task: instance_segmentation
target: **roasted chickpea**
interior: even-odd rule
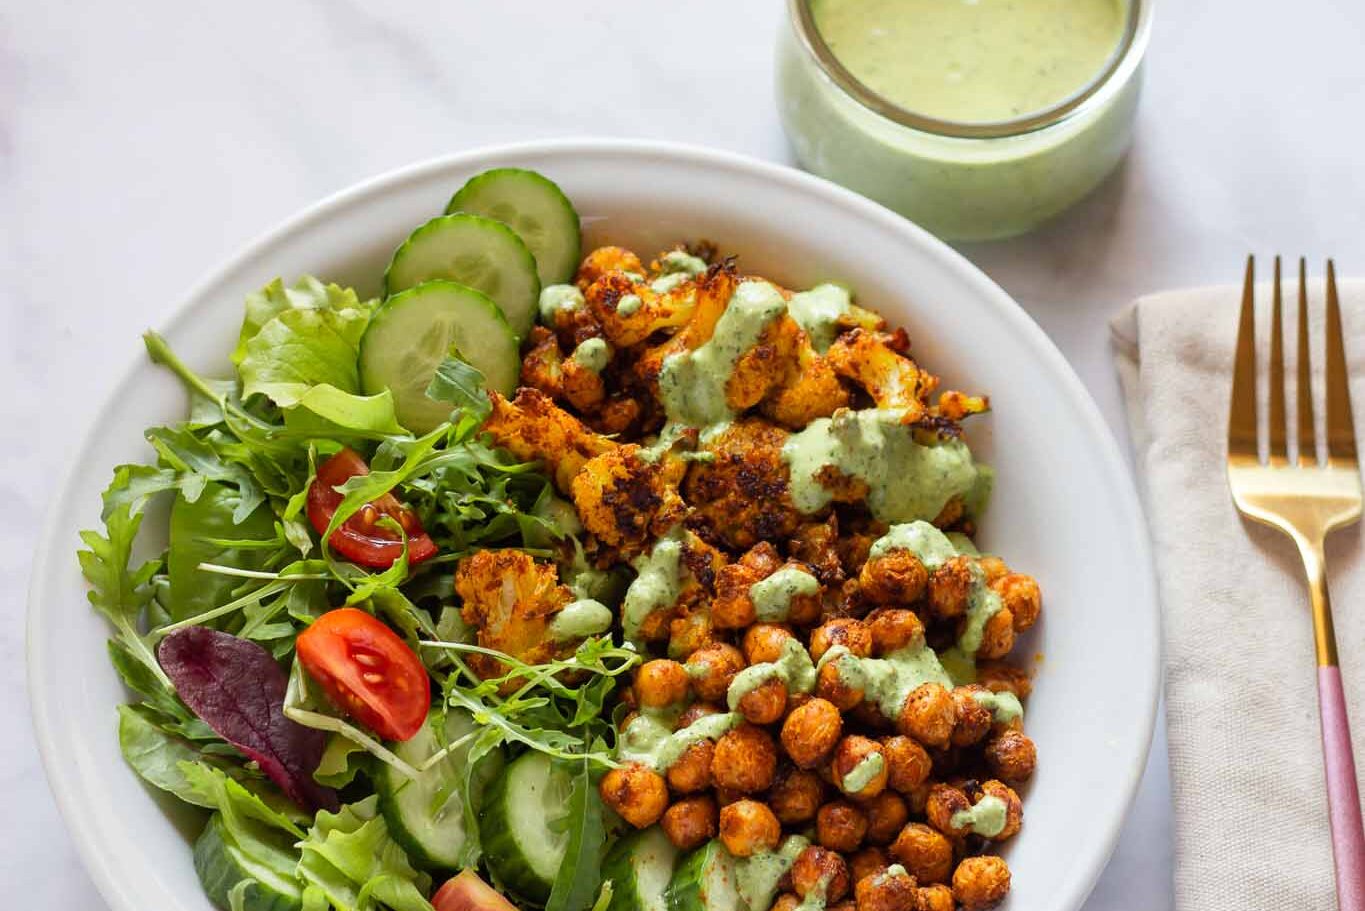
[[[991,581],[990,586],[1001,598],[1003,604],[1012,614],[1014,631],[1021,632],[1030,629],[1036,622],[1041,610],[1041,591],[1034,577],[1019,573],[1011,573]]]
[[[599,792],[605,804],[636,828],[645,828],[660,820],[668,804],[668,791],[663,777],[641,764],[631,764],[608,771],[599,784]]]
[[[858,735],[850,735],[842,739],[836,748],[832,764],[833,783],[843,792],[857,798],[865,800],[875,796],[885,789],[888,777],[885,760],[880,742]]]
[[[997,780],[988,780],[981,785],[982,799],[993,798],[1000,801],[1005,806],[1005,818],[1004,827],[996,834],[989,836],[990,840],[997,842],[1003,842],[1017,834],[1022,825],[1022,803],[1016,792],[1006,784]]]
[[[830,647],[841,645],[857,657],[869,657],[872,652],[872,639],[866,624],[855,618],[841,617],[827,621],[813,631],[810,638],[810,653],[813,660],[818,661]]]
[[[862,805],[868,819],[867,839],[871,844],[886,845],[894,841],[909,818],[909,810],[904,799],[892,790],[885,790]]]
[[[917,885],[915,878],[906,872],[899,870],[887,870],[856,882],[855,893],[858,911],[906,911],[914,907]]]
[[[1036,749],[1033,741],[1021,731],[1006,729],[987,740],[983,753],[987,766],[996,777],[1008,783],[1022,783],[1031,777],[1036,767],[1037,758]]]
[[[924,823],[912,822],[906,825],[889,849],[891,857],[906,868],[922,884],[947,882],[953,867],[953,847],[951,841],[940,832]]]
[[[874,652],[879,655],[885,655],[909,646],[922,644],[924,633],[923,625],[918,616],[911,610],[883,608],[874,611],[865,618],[872,640]]]
[[[881,848],[874,846],[867,846],[856,852],[848,858],[852,880],[855,884],[866,877],[883,871],[888,867],[890,862],[885,851]]]
[[[918,787],[903,793],[912,815],[920,816],[924,814],[928,796],[931,786],[931,782],[927,780]]]
[[[885,605],[911,604],[922,599],[927,585],[928,574],[920,560],[910,550],[896,549],[878,557],[869,559],[863,564],[859,577],[860,590],[865,598],[874,604]]]
[[[932,768],[932,762],[928,753],[919,743],[910,737],[899,735],[886,738],[882,741],[883,753],[887,766],[889,787],[901,793],[909,793],[920,787],[928,778]]]
[[[799,907],[801,903],[801,899],[793,893],[785,893],[778,895],[769,911],[796,911]]]
[[[767,795],[767,802],[777,817],[784,825],[797,826],[807,823],[814,819],[824,799],[825,786],[816,773],[787,766],[780,773]]]
[[[770,786],[775,776],[777,760],[777,747],[770,735],[760,727],[745,723],[723,735],[716,745],[712,765],[712,778],[717,786],[745,793],[753,793],[765,790]]]
[[[676,727],[679,730],[688,727],[701,718],[722,713],[726,711],[715,704],[707,702],[695,702],[686,708],[679,717]]]
[[[770,851],[777,847],[781,834],[781,826],[777,818],[767,805],[751,799],[742,799],[721,808],[719,816],[719,826],[720,838],[731,855],[738,857],[746,857]]]
[[[989,660],[1002,658],[1010,652],[1014,645],[1014,629],[1012,612],[1007,608],[1003,607],[987,620],[982,630],[981,643],[976,653],[978,657]]]
[[[952,878],[952,893],[965,911],[977,911],[995,906],[1005,898],[1010,888],[1010,873],[1005,861],[996,856],[985,855],[964,858],[955,871]]]
[[[818,766],[836,746],[842,731],[842,717],[837,707],[825,699],[814,698],[789,713],[781,728],[781,743],[788,755],[799,768],[808,769]]]
[[[958,747],[967,747],[980,742],[990,730],[993,719],[992,711],[976,699],[974,693],[987,693],[983,687],[972,685],[956,687],[951,693],[955,706],[957,718],[950,740],[952,745]]]
[[[949,743],[956,720],[956,707],[951,695],[941,684],[931,682],[922,684],[907,697],[898,721],[899,732],[915,738],[927,747],[942,747]]]
[[[661,822],[661,827],[671,842],[682,851],[697,847],[717,835],[717,805],[713,796],[706,794],[687,797],[675,802],[664,812]]]
[[[929,577],[928,584],[929,606],[932,613],[939,618],[946,619],[963,616],[967,611],[970,593],[974,582],[971,558],[966,556],[958,556],[950,559],[937,568]]]
[[[745,667],[744,657],[738,649],[726,643],[713,643],[692,653],[687,659],[686,668],[690,677],[693,691],[698,698],[710,702],[724,702],[729,687],[737,673]]]
[[[799,627],[805,627],[817,623],[821,618],[823,611],[823,600],[820,592],[812,594],[798,594],[792,597],[788,606],[788,622]],[[812,568],[800,563],[790,563],[786,565],[816,574]]]
[[[708,611],[694,609],[669,621],[667,656],[676,661],[685,661],[691,654],[715,641],[714,626]]]
[[[749,594],[750,586],[760,578],[752,568],[740,563],[733,563],[724,567],[718,572],[716,582],[716,596],[711,600],[710,611],[713,623],[718,629],[742,629],[753,624],[756,618],[755,606]]]
[[[845,674],[842,666],[846,662],[851,664],[859,660],[851,655],[842,655],[827,662],[818,669],[816,688],[817,695],[835,705],[838,709],[846,711],[853,709],[864,700],[864,689],[849,683],[858,680],[856,676]]]
[[[786,710],[788,697],[786,685],[782,679],[774,677],[765,681],[742,696],[737,705],[737,710],[747,720],[755,724],[764,725],[774,723],[781,719]]]
[[[746,798],[746,794],[731,788],[721,787],[716,787],[712,793],[715,797],[719,806],[723,807]]]
[[[666,659],[656,659],[646,663],[639,668],[635,682],[636,697],[641,706],[651,708],[662,708],[680,703],[686,699],[691,681],[685,668],[678,662]]]
[[[840,800],[825,804],[819,810],[816,822],[816,840],[824,847],[847,854],[857,850],[866,835],[868,824],[867,816],[860,808],[846,801]]]
[[[794,637],[791,630],[784,626],[773,624],[755,624],[746,631],[743,641],[743,652],[749,664],[775,662],[780,658],[785,643]]]
[[[978,661],[977,670],[977,683],[994,692],[1009,691],[1022,700],[1027,698],[1031,693],[1032,686],[1029,673],[1025,670],[1000,661]]]
[[[837,853],[813,844],[804,850],[796,859],[791,870],[792,886],[797,895],[804,899],[813,892],[818,892],[822,887],[827,902],[831,903],[839,901],[848,893],[850,885],[850,874],[845,860]]]
[[[851,898],[826,906],[826,911],[857,911],[856,901]]]
[[[704,739],[689,746],[683,753],[666,771],[667,784],[674,791],[681,794],[691,794],[706,790],[712,786],[711,768],[713,760],[715,745],[710,739]]]
[[[952,821],[956,814],[971,811],[972,804],[966,793],[959,788],[940,782],[932,785],[926,803],[925,812],[929,823],[941,832],[952,837],[959,837],[968,833],[971,824],[955,825]]]
[[[990,555],[977,558],[977,564],[982,571],[987,583],[992,583],[1011,572],[1004,560],[997,556]]]
[[[948,886],[941,884],[930,885],[917,888],[915,911],[955,911],[956,907],[952,891]]]

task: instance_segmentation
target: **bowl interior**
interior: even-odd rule
[[[1045,618],[1014,653],[1038,671],[1025,722],[1040,751],[1039,769],[1025,796],[1025,828],[1005,851],[1015,875],[1009,906],[1017,911],[1078,908],[1108,856],[1142,771],[1156,705],[1158,648],[1155,597],[1141,513],[1125,466],[1093,403],[1051,343],[1003,292],[957,254],[900,218],[848,192],[796,172],[727,155],[680,147],[610,142],[561,142],[488,150],[406,169],[328,199],[269,235],[194,290],[161,328],[185,361],[206,372],[225,372],[245,294],[273,277],[313,273],[375,294],[390,253],[415,225],[440,212],[450,194],[471,174],[496,164],[537,168],[561,184],[583,215],[586,245],[610,241],[649,253],[683,239],[707,238],[738,257],[741,268],[798,289],[826,279],[850,284],[861,301],[910,331],[916,357],[951,387],[990,394],[994,412],[967,425],[972,448],[999,471],[996,492],[979,543],[1041,580]],[[97,526],[101,492],[115,464],[149,457],[142,429],[182,417],[186,400],[175,380],[147,363],[135,338],[128,337],[131,366],[80,448],[40,543],[30,598],[30,687],[36,725],[51,785],[91,874],[115,910],[207,911],[186,841],[198,817],[142,785],[118,754],[114,706],[127,698],[105,656],[106,627],[88,607],[74,556],[78,529]]]

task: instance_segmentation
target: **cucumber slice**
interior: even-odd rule
[[[468,742],[450,751],[446,758],[414,780],[385,764],[376,781],[380,807],[392,836],[406,851],[414,862],[424,867],[450,870],[462,866],[462,854],[467,842],[463,773],[469,751]],[[459,741],[476,731],[477,727],[469,714],[457,709],[449,709],[443,717],[435,711],[414,737],[393,747],[395,754],[417,767],[445,746]],[[502,753],[496,750],[481,757],[474,771],[469,796],[475,811],[479,809],[483,792],[503,767]]]
[[[604,861],[602,878],[612,882],[612,898],[607,911],[668,911],[666,895],[680,852],[657,825],[624,837],[614,845]]]
[[[555,830],[554,823],[565,814],[571,789],[571,774],[555,767],[544,753],[531,751],[514,760],[494,785],[480,820],[480,830],[487,864],[499,881],[526,899],[542,903],[549,897],[554,881],[567,850],[568,832]]]
[[[284,835],[245,819],[239,824],[249,827],[251,836],[240,844],[228,830],[221,815],[215,812],[194,845],[193,858],[194,866],[207,896],[218,908],[231,908],[230,892],[239,888],[243,911],[299,911],[302,906],[302,893],[294,872],[298,862],[298,856]]]
[[[667,907],[673,911],[746,911],[746,907],[738,892],[733,858],[718,839],[713,839],[684,858],[673,876],[666,893]]]
[[[437,367],[454,345],[465,359],[484,374],[487,388],[509,395],[517,384],[520,368],[517,338],[494,303],[479,291],[450,281],[432,280],[392,296],[379,308],[362,339],[359,358],[360,381],[366,394],[375,394],[389,388],[393,395],[397,419],[409,430],[420,435],[450,417],[451,406],[428,398],[425,393]]]
[[[554,182],[534,171],[514,168],[499,168],[486,171],[470,179],[450,200],[445,213],[467,212],[493,218],[511,227],[525,242],[534,256],[541,285],[565,283],[571,280],[579,262],[581,238],[579,218],[570,201]]]
[[[385,275],[386,294],[393,295],[432,279],[446,279],[468,286],[485,294],[497,305],[516,334],[523,337],[535,320],[540,288],[534,256],[517,234],[500,221],[473,214],[457,214],[438,217],[417,228],[395,252]]]

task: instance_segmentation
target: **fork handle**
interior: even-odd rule
[[[1365,911],[1365,842],[1353,752],[1340,667],[1333,665],[1319,665],[1318,670],[1319,702],[1329,810],[1339,911]]]

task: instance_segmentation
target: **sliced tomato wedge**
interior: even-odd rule
[[[340,608],[324,614],[296,638],[297,656],[305,671],[318,683],[337,706],[384,739],[404,741],[418,733],[426,718],[431,698],[428,674],[418,657],[392,629],[365,611],[353,608]]]
[[[392,528],[378,522],[381,516],[388,516],[401,525],[408,535],[408,559],[411,566],[437,555],[437,549],[432,539],[427,535],[414,511],[391,494],[386,494],[366,505],[333,532],[329,546],[349,561],[373,568],[388,568],[402,553],[402,537]],[[310,522],[319,535],[324,535],[344,496],[333,489],[352,477],[368,475],[369,468],[362,456],[349,448],[345,448],[318,466],[315,482],[308,488],[307,511]]]
[[[446,882],[432,897],[431,902],[436,911],[516,911],[515,906],[481,879],[473,870],[467,869]]]

